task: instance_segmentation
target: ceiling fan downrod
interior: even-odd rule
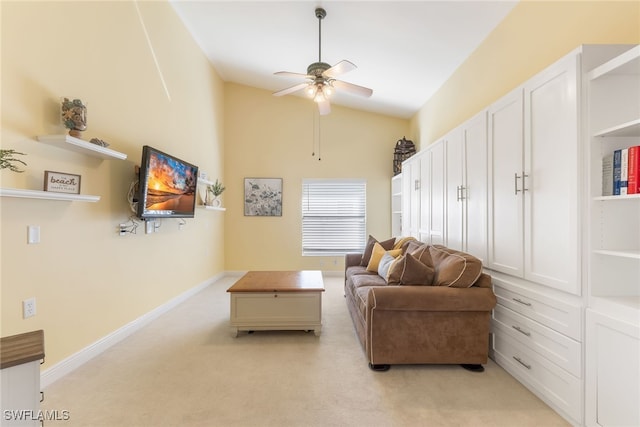
[[[318,19],[319,25],[319,58],[318,62],[322,62],[321,59],[321,24],[322,20],[326,17],[326,11],[322,8],[316,8],[315,11],[315,15]]]

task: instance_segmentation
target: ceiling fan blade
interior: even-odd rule
[[[318,102],[318,106],[320,115],[326,115],[330,113],[331,109],[329,100],[325,99],[325,100]]]
[[[281,96],[289,94],[305,88],[308,86],[308,83],[300,83],[298,84],[293,86],[273,93],[274,96]]]
[[[365,87],[346,82],[337,80],[333,80],[332,84],[336,89],[347,92],[357,95],[365,97],[371,97],[373,90]]]
[[[283,71],[278,71],[280,72],[275,72],[274,75],[282,76],[284,77],[303,78],[312,79],[315,77],[306,74],[298,73]]]
[[[340,75],[356,69],[357,67],[356,65],[347,60],[342,60],[330,68],[323,72],[323,76],[334,78]]]

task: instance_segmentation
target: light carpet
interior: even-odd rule
[[[42,410],[68,411],[69,420],[45,422],[49,426],[409,426],[568,426],[562,418],[492,361],[487,364],[484,374],[469,372],[458,366],[428,365],[394,366],[387,372],[374,372],[369,369],[349,316],[343,294],[343,277],[325,277],[326,291],[323,296],[323,329],[320,337],[301,331],[283,331],[243,333],[237,338],[232,337],[229,326],[229,295],[226,291],[239,277],[225,277],[48,387]]]

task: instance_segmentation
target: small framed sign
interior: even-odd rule
[[[80,194],[80,190],[81,176],[79,175],[58,172],[50,171],[45,171],[44,180],[44,190],[46,191],[75,194]]]

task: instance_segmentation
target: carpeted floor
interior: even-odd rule
[[[484,373],[471,373],[457,366],[393,366],[388,372],[373,372],[368,367],[348,314],[343,295],[343,278],[325,277],[326,291],[323,296],[323,329],[320,337],[300,331],[241,333],[238,338],[232,338],[228,324],[229,296],[225,291],[239,277],[227,277],[214,284],[47,388],[42,410],[69,411],[69,420],[45,422],[49,426],[319,426],[567,426],[563,419],[498,366],[490,361]]]

